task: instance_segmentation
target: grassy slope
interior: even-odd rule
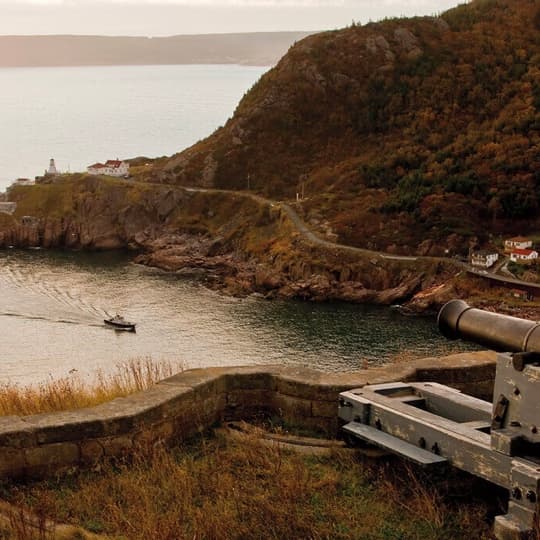
[[[468,479],[468,506],[459,505],[441,489],[445,482],[434,483],[420,479],[397,462],[385,471],[365,465],[349,452],[337,452],[329,459],[290,454],[277,445],[271,448],[249,440],[238,442],[204,439],[195,446],[169,451],[158,448],[127,463],[105,466],[98,471],[75,474],[68,479],[33,484],[17,489],[9,488],[3,490],[15,503],[31,505],[38,513],[65,522],[80,524],[88,530],[109,535],[113,538],[146,539],[211,539],[230,540],[244,538],[275,539],[293,538],[386,540],[391,539],[456,540],[473,538],[483,540],[492,539],[486,517],[487,504],[469,501],[474,497],[474,480]]]
[[[489,232],[526,232],[536,219],[539,203],[540,167],[540,6],[536,0],[477,0],[444,13],[441,21],[429,18],[397,19],[310,36],[300,42],[244,96],[231,120],[211,136],[178,155],[157,161],[144,177],[188,184],[209,182],[218,187],[245,189],[248,177],[251,187],[274,198],[293,197],[303,184],[309,200],[305,203],[306,213],[327,219],[345,242],[367,247],[413,250],[427,237],[438,244],[466,251],[468,246],[462,239],[476,236],[486,242]]]

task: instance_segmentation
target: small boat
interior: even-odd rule
[[[136,324],[125,320],[123,317],[117,314],[113,317],[108,319],[104,319],[105,324],[113,327],[118,330],[128,331],[135,332],[135,328]]]

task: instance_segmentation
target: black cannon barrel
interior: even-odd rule
[[[515,317],[494,313],[471,307],[465,302],[461,300],[452,300],[444,305],[439,312],[437,321],[441,334],[450,339],[461,339],[470,341],[493,348],[494,350],[508,352],[540,352],[540,324],[535,322]]]

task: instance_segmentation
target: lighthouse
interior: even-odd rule
[[[52,158],[51,157],[49,167],[47,173],[49,175],[55,175],[57,174],[57,170],[55,164],[55,160]]]

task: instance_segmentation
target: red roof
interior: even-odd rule
[[[87,168],[92,168],[97,169],[106,167],[105,166],[105,165],[100,163],[96,163],[96,164],[91,165]]]
[[[107,160],[106,164],[105,165],[109,167],[116,168],[120,167],[123,162],[119,160]]]
[[[516,242],[521,243],[526,242],[530,242],[530,239],[527,238],[522,236],[516,236],[518,237],[511,238],[505,241],[508,242]]]
[[[529,256],[534,253],[538,253],[535,250],[525,249],[516,248],[512,250],[512,254],[527,256]]]

